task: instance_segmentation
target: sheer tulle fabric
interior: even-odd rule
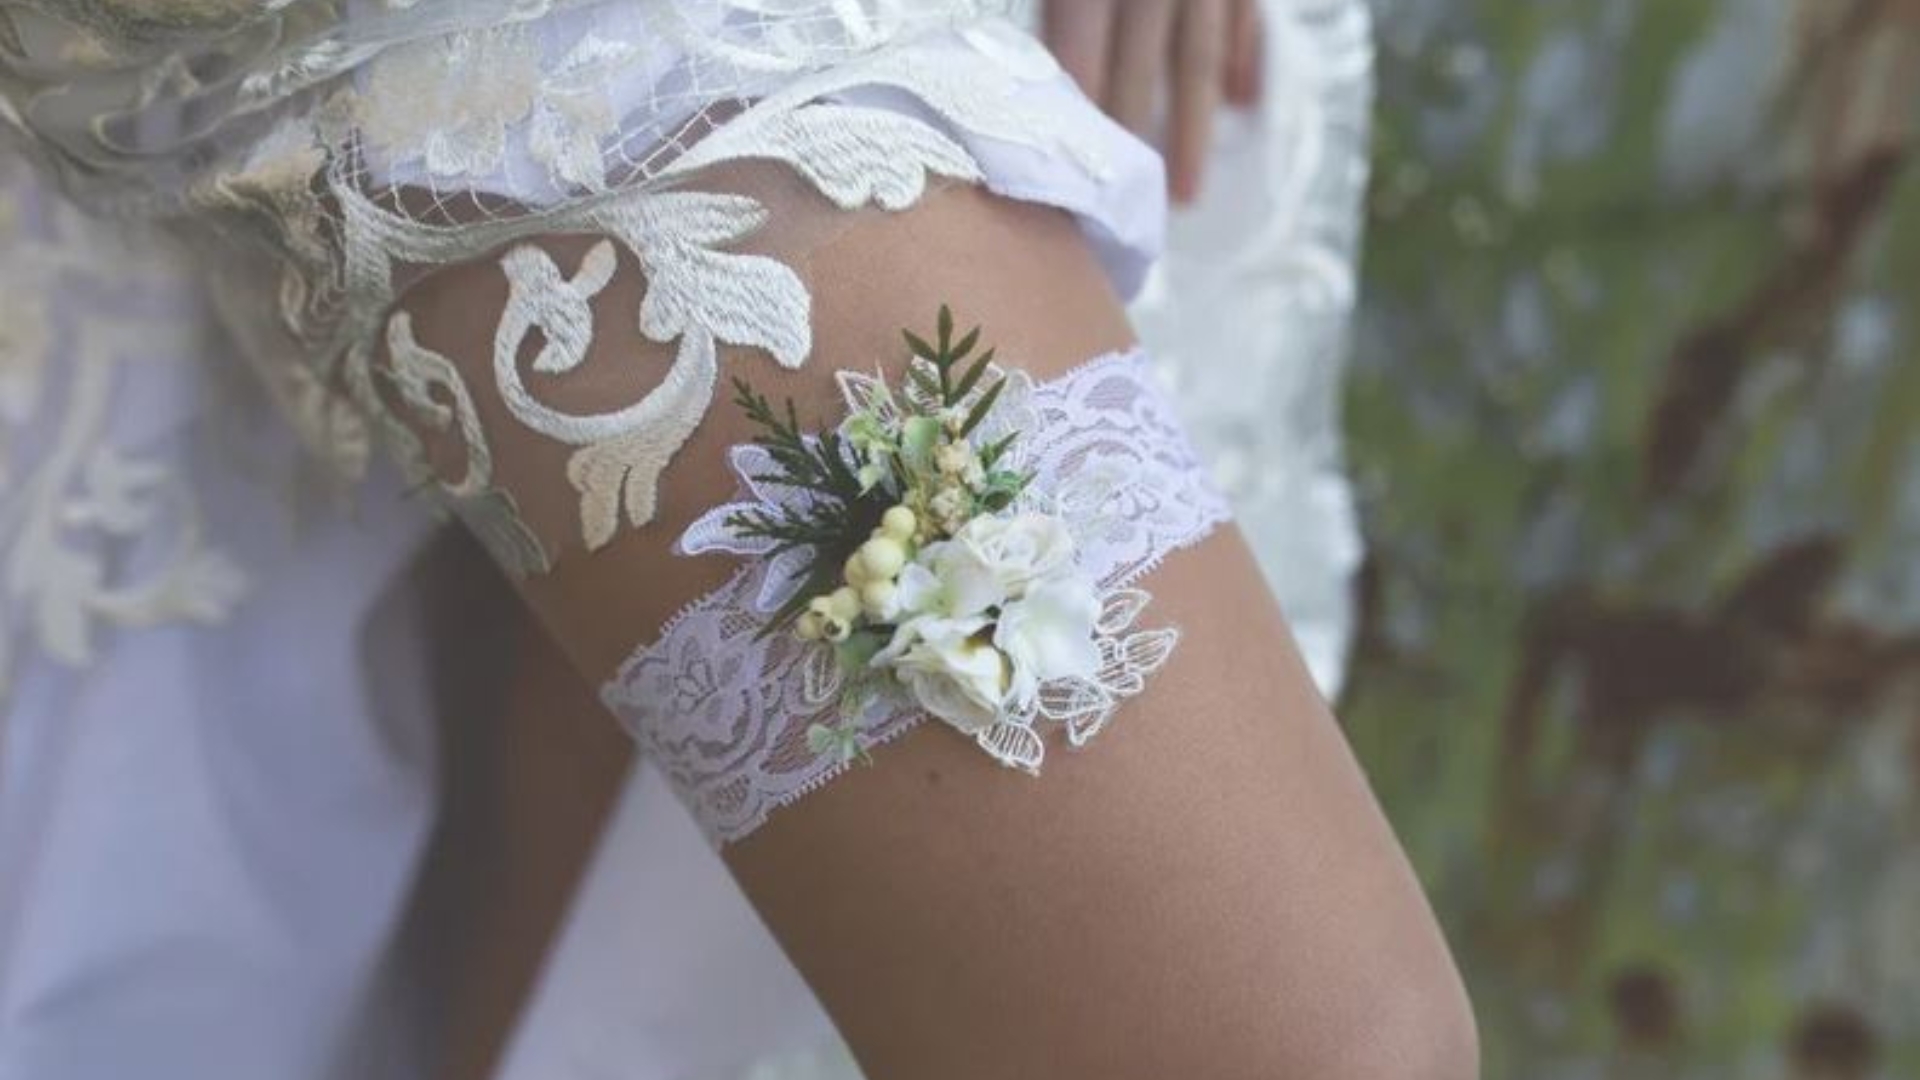
[[[787,368],[803,365],[811,348],[809,287],[781,247],[782,208],[741,192],[705,189],[712,169],[747,160],[786,167],[833,210],[906,210],[936,183],[985,183],[1075,210],[1123,277],[1135,278],[1158,227],[1114,208],[1151,202],[1158,175],[1147,151],[1095,117],[1039,46],[996,17],[1001,5],[971,0],[905,4],[892,0],[436,2],[335,4],[297,1],[271,7],[54,2],[0,8],[5,84],[24,142],[88,206],[163,218],[207,252],[223,312],[298,430],[345,477],[362,474],[375,443],[473,529],[512,575],[543,574],[565,549],[597,549],[652,520],[658,478],[713,402],[721,345],[759,349]],[[637,399],[576,413],[542,400],[539,378],[577,375],[596,330],[590,304],[623,257],[637,261],[648,282],[639,331],[674,351],[670,373]],[[511,287],[496,335],[492,387],[471,386],[455,362],[419,342],[397,301],[434,268],[495,256]],[[528,521],[524,493],[496,480],[494,441],[526,434],[567,447],[564,481],[577,495],[570,520]],[[607,239],[581,266],[559,267],[527,238],[587,232]],[[423,442],[448,434],[460,444],[464,465],[435,475]],[[474,400],[488,393],[505,400],[513,431],[487,431]],[[546,339],[528,373],[519,352],[534,334]]]

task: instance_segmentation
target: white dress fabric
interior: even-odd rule
[[[80,214],[13,161],[5,165],[0,268],[8,283],[0,381],[0,1080],[420,1077],[405,992],[401,923],[434,806],[432,657],[414,561],[437,525],[378,465],[349,501],[310,477],[315,446],[334,464],[363,455],[311,382],[260,366],[260,334],[231,310],[245,293],[210,294],[170,239],[99,222],[130,191],[61,172],[93,214]],[[1135,313],[1199,442],[1213,454],[1323,685],[1337,684],[1346,633],[1344,584],[1357,556],[1338,453],[1333,393],[1352,288],[1353,209],[1362,178],[1368,60],[1364,7],[1341,0],[1279,0],[1271,5],[1266,106],[1227,129],[1205,205],[1176,224],[1170,264],[1147,285]],[[650,766],[634,776],[503,1068],[509,1080],[849,1075],[826,1021]],[[1101,168],[1069,165],[1055,149],[973,131],[954,132],[995,191],[1073,210],[1122,290],[1139,285],[1162,220],[1153,160],[1096,114],[1057,75],[1032,79],[1023,98],[1098,153]],[[459,134],[491,152],[458,164],[468,189],[509,193],[531,205],[566,201],[528,128],[479,126]],[[546,40],[576,42],[623,7],[558,4],[529,25]],[[419,187],[447,165],[369,155],[359,166],[379,184]],[[833,100],[912,112],[894,91],[868,85],[839,89]],[[522,18],[545,4],[471,4],[462,12],[512,11]],[[250,368],[292,424],[281,423],[243,373]],[[180,25],[118,23],[160,41]],[[363,64],[342,76],[364,90],[380,69]],[[215,328],[214,306],[244,346],[236,350]],[[219,16],[219,4],[161,6]],[[46,4],[84,14],[117,5]]]
[[[64,205],[11,161],[2,173],[8,348],[0,379],[8,407],[0,421],[0,652],[10,660],[0,716],[0,1076],[12,1079],[406,1076],[349,1069],[343,1055],[374,1043],[366,1009],[382,996],[383,968],[433,810],[432,704],[423,681],[425,628],[399,577],[434,525],[388,478],[369,490],[356,519],[334,511],[302,522],[290,511],[301,452],[220,340],[197,284],[154,237],[129,237]]]

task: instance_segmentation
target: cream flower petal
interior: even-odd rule
[[[1102,605],[1091,584],[1076,578],[1059,578],[1034,585],[1022,600],[1009,604],[1001,613],[994,637],[994,645],[1007,655],[1014,667],[1015,699],[1024,705],[1031,702],[1041,683],[1065,679],[1090,679],[1100,671],[1102,656],[1094,634]]]

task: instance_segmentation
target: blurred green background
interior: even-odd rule
[[[1489,1078],[1920,1078],[1920,312],[1920,4],[1911,0],[1376,0],[1380,94],[1363,302],[1346,414],[1371,551],[1361,582],[1362,627],[1342,716],[1448,924],[1478,1006]]]

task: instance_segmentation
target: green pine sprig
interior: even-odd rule
[[[856,500],[864,493],[849,451],[838,431],[829,428],[810,440],[800,429],[796,409],[790,398],[785,403],[784,414],[776,412],[766,397],[758,393],[743,379],[737,377],[732,381],[736,392],[735,402],[759,430],[751,441],[766,450],[780,468],[780,474],[755,478],[813,490],[826,498],[844,503]]]
[[[788,624],[803,610],[809,597],[837,586],[841,563],[871,531],[887,506],[879,494],[863,491],[851,450],[837,431],[828,429],[811,439],[801,429],[794,404],[789,398],[780,411],[742,379],[734,378],[735,402],[758,430],[750,440],[767,451],[778,471],[753,477],[757,481],[809,489],[821,496],[802,510],[783,505],[772,511],[758,509],[731,514],[724,523],[739,536],[775,541],[771,556],[798,549],[812,549],[803,584],[796,596],[774,614],[763,634]]]
[[[765,450],[775,463],[773,471],[753,477],[754,481],[806,489],[817,495],[805,509],[788,506],[743,511],[730,515],[724,524],[738,536],[773,541],[770,557],[801,549],[809,552],[799,590],[761,629],[762,637],[794,621],[812,598],[839,587],[844,561],[871,533],[900,492],[861,483],[862,453],[832,427],[810,437],[802,430],[794,403],[789,398],[780,409],[743,379],[734,378],[735,402],[756,430],[750,441]],[[933,342],[903,329],[908,348],[921,363],[910,363],[907,378],[943,413],[965,407],[958,429],[940,436],[937,418],[918,409],[907,426],[926,425],[922,443],[944,437],[966,439],[986,420],[1006,387],[1005,376],[990,376],[996,350],[980,347],[980,327],[973,327],[956,338],[953,314],[944,303],[939,310]],[[1000,462],[1019,434],[1012,431],[979,451],[987,476],[979,496],[981,509],[995,512],[1013,503],[1032,477],[1001,467]],[[887,463],[897,489],[911,487],[907,459],[917,455],[910,448]],[[915,441],[922,458],[929,448]]]
[[[904,338],[913,355],[928,362],[934,371],[931,375],[917,365],[910,369],[909,376],[926,396],[939,402],[944,410],[960,406],[979,388],[991,369],[997,351],[990,347],[975,357],[974,352],[980,341],[980,328],[976,325],[955,341],[953,314],[944,303],[939,310],[936,326],[936,341],[931,343],[911,331],[903,331]],[[1005,377],[999,377],[986,387],[968,411],[958,434],[962,439],[970,434],[989,414],[1005,386]]]

